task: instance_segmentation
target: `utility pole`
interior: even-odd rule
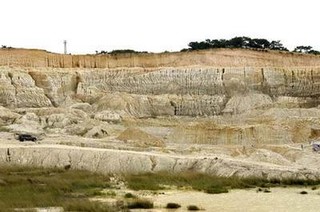
[[[64,45],[64,54],[67,54],[67,41],[65,40],[63,41]]]

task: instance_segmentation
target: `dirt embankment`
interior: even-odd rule
[[[298,67],[320,66],[320,58],[319,56],[273,51],[257,51],[241,49],[220,49],[186,52],[164,53],[123,54],[111,55],[68,55],[52,53],[42,50],[14,49],[0,49],[0,66],[13,66],[36,67],[48,67],[71,68],[105,68],[128,67],[145,67],[145,68],[160,67],[202,66],[227,67]]]
[[[281,165],[264,162],[257,162],[258,158],[251,160],[244,160],[232,158],[225,155],[217,154],[213,154],[205,156],[194,154],[188,155],[172,154],[157,152],[144,152],[121,150],[58,145],[42,144],[16,144],[9,142],[11,144],[3,144],[0,148],[0,164],[13,165],[22,165],[40,167],[67,167],[75,169],[86,170],[106,174],[129,174],[168,171],[175,173],[190,171],[212,175],[226,176],[251,177],[264,177],[268,179],[285,179],[289,178],[302,179],[319,180],[320,176],[319,171],[313,164],[308,167],[298,164],[294,164]],[[305,154],[305,159],[310,161],[312,157],[310,154]],[[316,158],[315,161],[320,161]]]

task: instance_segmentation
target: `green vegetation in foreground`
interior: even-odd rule
[[[167,186],[188,187],[199,191],[203,191],[210,194],[227,193],[231,189],[242,189],[260,187],[292,186],[310,186],[319,185],[320,181],[308,180],[291,179],[281,180],[275,179],[269,180],[262,178],[250,178],[228,177],[211,176],[203,174],[195,173],[186,173],[172,174],[165,172],[160,173],[152,173],[136,175],[127,176],[126,180],[128,184],[128,187],[134,190],[159,190],[163,189]]]
[[[127,192],[123,197],[124,205],[117,208],[98,202],[90,201],[89,198],[99,196],[112,197],[116,196],[115,190],[103,191],[103,189],[108,188],[113,189],[108,176],[103,175],[86,171],[58,169],[48,169],[29,167],[0,167],[0,211],[11,211],[15,208],[51,207],[63,207],[65,211],[89,211],[93,212],[108,211],[125,211],[129,208],[153,208],[153,203],[147,200],[141,199],[133,194]],[[317,189],[320,181],[287,179],[282,181],[278,180],[268,180],[261,178],[251,178],[243,179],[236,177],[225,177],[211,176],[195,173],[181,173],[171,174],[166,172],[135,175],[128,175],[123,178],[127,183],[128,187],[135,190],[159,190],[171,186],[179,188],[189,188],[214,194],[227,192],[231,189],[239,189],[259,187],[267,188],[277,186],[295,186],[299,185],[306,186],[313,186],[312,189]],[[174,205],[170,205],[166,207],[174,207]]]
[[[100,195],[102,195],[101,190],[109,187],[109,177],[84,171],[53,169],[48,169],[24,167],[0,167],[0,211],[9,211],[15,208],[22,208],[43,207],[58,206],[62,207],[67,211],[116,211],[116,209],[112,209],[106,205],[97,202],[89,201],[89,197]]]

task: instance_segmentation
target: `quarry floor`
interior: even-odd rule
[[[169,190],[159,191],[158,194],[144,194],[143,197],[154,202],[154,209],[133,209],[130,211],[142,212],[146,211],[155,212],[166,212],[175,211],[179,212],[188,211],[187,208],[190,205],[195,205],[203,211],[218,211],[233,212],[244,211],[253,212],[257,211],[268,212],[274,211],[285,212],[298,211],[296,212],[317,211],[320,206],[320,190],[312,190],[311,187],[302,187],[293,187],[287,188],[283,187],[273,188],[269,189],[270,193],[258,192],[257,189],[237,190],[232,190],[228,193],[218,194],[207,194],[202,192],[194,191]],[[167,203],[178,203],[181,207],[177,209],[165,209]],[[106,201],[105,199],[98,198],[97,201]],[[299,193],[306,190],[307,194],[301,194]],[[112,198],[107,201],[112,202]]]
[[[91,139],[74,136],[63,136],[56,134],[49,134],[42,138],[36,142],[19,142],[13,133],[0,132],[0,149],[7,148],[23,148],[30,147],[56,149],[85,149],[91,151],[99,151],[102,149],[106,149],[117,152],[126,151],[134,152],[138,154],[155,154],[184,157],[217,157],[237,161],[253,162],[262,166],[267,166],[299,167],[307,167],[310,161],[308,168],[315,169],[319,168],[314,163],[310,162],[314,158],[320,157],[319,153],[313,152],[309,144],[262,145],[248,146],[231,145],[179,144],[167,143],[165,147],[140,147],[128,145],[111,138],[105,139]],[[196,205],[206,211],[307,211],[317,211],[320,206],[320,190],[313,190],[309,187],[296,187],[282,188],[271,188],[271,193],[257,192],[257,189],[239,190],[232,190],[228,193],[222,194],[207,194],[202,192],[178,190],[168,190],[158,193],[157,195],[148,193],[141,196],[153,201],[156,209],[148,210],[132,210],[135,211],[172,211],[174,210],[163,209],[168,202],[179,203],[182,207],[174,211],[187,211],[187,205]],[[309,194],[303,195],[299,193],[306,190]],[[278,160],[273,154],[277,154]]]
[[[261,211],[289,211],[318,211],[320,206],[320,192],[317,190],[312,190],[309,188],[297,187],[295,188],[271,188],[269,193],[257,192],[257,189],[243,190],[232,190],[228,193],[222,194],[208,194],[200,192],[186,191],[176,191],[168,192],[163,195],[160,195],[153,198],[156,206],[164,207],[168,202],[172,202],[180,204],[181,208],[174,211],[187,211],[187,205],[196,205],[206,211],[224,211],[229,212],[246,211],[250,212]],[[301,191],[306,191],[309,193],[304,195],[300,194]],[[156,211],[171,211],[164,209],[159,209]]]

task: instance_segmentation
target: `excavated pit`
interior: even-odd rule
[[[270,178],[281,178],[292,177],[302,179],[319,179],[320,175],[318,153],[312,151],[310,143],[319,140],[320,119],[319,99],[320,91],[320,57],[316,56],[272,51],[267,52],[233,49],[225,49],[179,53],[107,55],[60,55],[38,50],[11,49],[0,51],[0,104],[1,164],[18,164],[51,167],[69,167],[104,173],[134,173],[164,171],[176,172],[190,170],[198,172],[228,176],[266,176]],[[40,139],[38,143],[19,143],[15,138],[16,133],[27,133],[35,135]]]

